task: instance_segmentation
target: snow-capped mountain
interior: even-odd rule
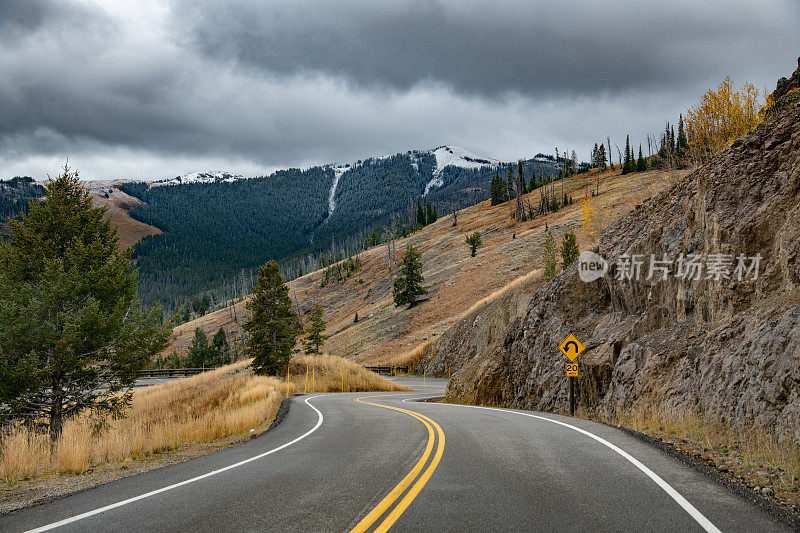
[[[454,146],[442,146],[430,151],[435,155],[437,162],[437,174],[445,167],[450,165],[465,168],[477,168],[483,166],[496,166],[500,164],[499,160],[492,158],[477,155],[465,149]]]
[[[208,183],[231,182],[241,179],[245,179],[242,175],[219,171],[213,172],[200,172],[192,173],[170,179],[157,182],[153,182],[153,185],[176,185],[194,183]]]
[[[427,196],[431,189],[441,187],[444,183],[441,177],[441,173],[444,168],[448,166],[454,166],[462,168],[477,168],[485,166],[498,166],[501,162],[496,159],[480,156],[460,147],[452,146],[441,146],[430,151],[436,158],[436,169],[431,180],[425,185],[424,195]]]

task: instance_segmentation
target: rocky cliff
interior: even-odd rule
[[[612,415],[635,406],[654,405],[667,409],[686,410],[735,425],[755,425],[800,440],[800,130],[800,64],[791,79],[780,79],[771,111],[758,127],[669,189],[648,200],[607,229],[595,251],[607,260],[611,268],[603,279],[582,282],[574,265],[534,293],[526,310],[508,324],[502,339],[460,355],[458,345],[470,340],[469,316],[434,347],[426,364],[433,372],[449,363],[458,369],[448,390],[448,397],[539,410],[564,410],[568,394],[563,355],[555,348],[570,331],[586,344],[578,385],[578,404],[587,411]],[[640,279],[628,279],[620,262],[636,255],[643,260]],[[651,255],[670,270],[665,280],[661,270],[648,280]],[[693,254],[701,272],[687,270],[689,254]],[[748,270],[759,255],[758,272]],[[737,270],[741,254],[743,270]]]

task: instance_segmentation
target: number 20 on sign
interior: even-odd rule
[[[566,363],[566,376],[569,377],[578,377],[578,362],[572,363],[567,362],[569,363]]]

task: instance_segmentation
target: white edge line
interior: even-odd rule
[[[61,527],[107,511],[116,508],[162,493],[169,491],[224,472],[262,458],[296,443],[305,438],[317,430],[321,425],[323,421],[323,416],[321,412],[308,401],[320,396],[313,396],[306,398],[304,402],[316,412],[318,416],[318,420],[316,424],[313,428],[302,435],[280,446],[268,451],[252,457],[227,466],[187,480],[149,492],[99,508],[56,522],[30,530],[27,533],[34,533],[46,531]]]
[[[511,413],[551,422],[577,431],[597,441],[611,449],[626,459],[644,473],[660,487],[674,500],[706,531],[710,533],[721,533],[719,529],[687,500],[682,495],[659,476],[638,460],[614,444],[588,431],[564,422],[541,416],[512,410],[470,405],[441,403],[436,405],[445,405],[457,407],[465,407]]]

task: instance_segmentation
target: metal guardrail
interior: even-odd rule
[[[208,366],[208,368],[183,368],[161,369],[152,369],[142,370],[138,373],[140,378],[158,378],[185,377],[199,374],[208,371],[216,369]],[[364,366],[365,369],[379,374],[392,375],[399,373],[408,373],[409,366],[375,365],[370,366]]]
[[[215,369],[210,367],[208,368],[186,368],[164,369],[154,369],[142,370],[139,372],[140,378],[176,377],[183,377],[190,376],[202,373],[207,371]]]
[[[377,365],[372,366],[364,366],[365,369],[379,374],[387,374],[392,375],[398,373],[408,373],[408,366]]]

